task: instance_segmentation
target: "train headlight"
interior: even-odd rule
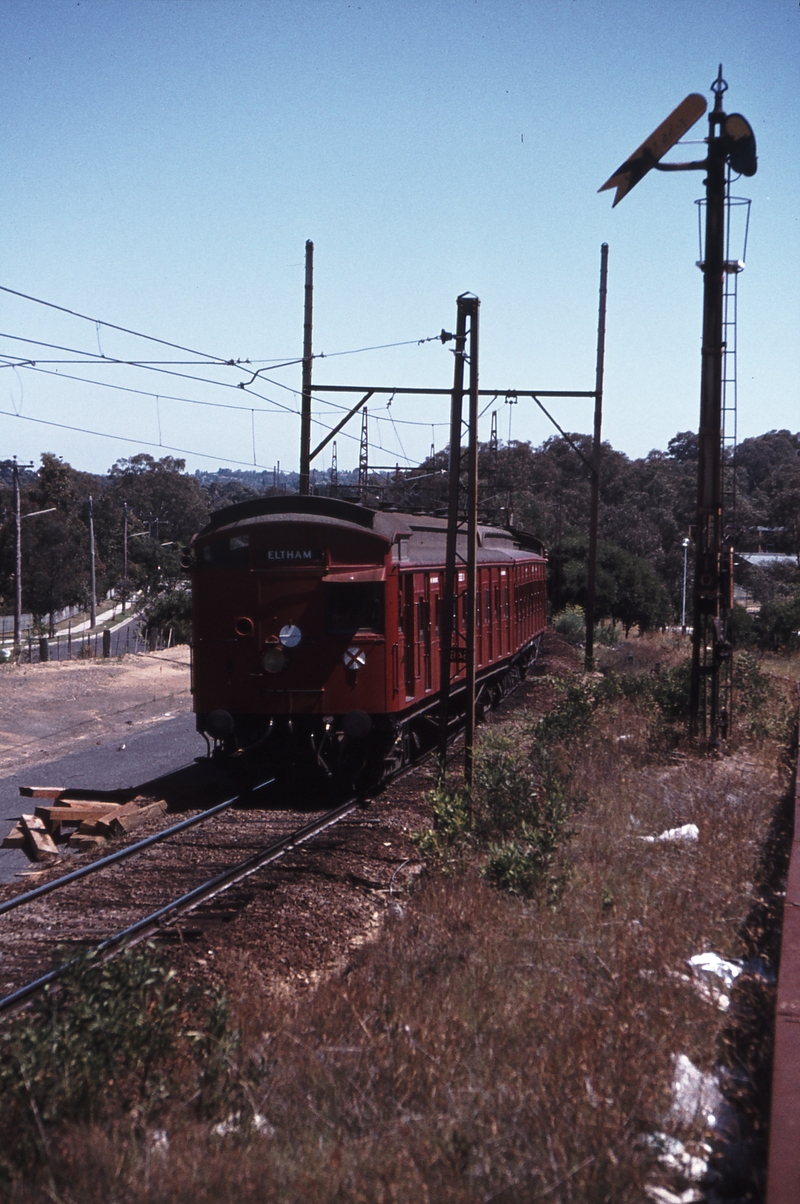
[[[286,658],[285,654],[281,648],[276,646],[270,646],[264,652],[262,658],[262,664],[265,670],[270,673],[278,673],[286,666]]]
[[[302,634],[299,628],[293,624],[287,624],[280,629],[279,636],[280,643],[285,647],[292,648],[298,645],[302,639]]]

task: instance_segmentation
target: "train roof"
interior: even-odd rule
[[[405,543],[410,554],[401,558],[423,563],[429,559],[433,563],[441,559],[441,550],[447,529],[447,519],[436,516],[378,509],[331,497],[289,495],[251,499],[215,511],[196,538],[204,537],[234,526],[238,528],[279,521],[300,521],[311,519],[315,522],[371,531],[393,545]],[[519,551],[539,556],[547,555],[544,546],[534,535],[514,527],[503,528],[478,524],[479,559],[504,553],[512,558]]]

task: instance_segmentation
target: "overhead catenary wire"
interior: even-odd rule
[[[162,447],[166,450],[213,460],[221,460],[227,463],[250,466],[250,462],[230,457],[215,455],[123,435],[118,435],[26,415],[11,411],[0,410],[0,416],[14,417],[38,424],[123,442],[132,442],[142,446],[155,447]],[[253,408],[236,406],[231,408],[253,414],[257,412],[271,412],[266,410],[253,410]],[[332,429],[319,419],[312,418],[312,422],[326,430]],[[342,432],[343,436],[355,442],[359,442],[358,437]],[[391,450],[376,442],[374,446],[390,454]],[[205,404],[213,406],[221,403],[198,402],[194,404]],[[164,395],[148,394],[163,401]],[[410,463],[415,463],[411,457],[402,457]],[[296,412],[285,407],[288,413],[295,415]],[[267,465],[256,465],[266,471]]]
[[[123,386],[65,373],[39,368],[34,361],[19,365],[15,364],[8,366],[22,366],[29,370],[64,379],[71,379],[83,383],[163,400],[172,400],[188,404],[227,409],[242,412],[274,413],[280,411],[296,417],[297,411],[271,398],[266,397],[250,389],[244,389],[247,393],[269,403],[273,409],[236,405],[231,403],[215,402],[203,399],[180,397],[136,389],[130,386]],[[333,428],[320,419],[312,416],[312,423],[329,431]],[[343,437],[358,442],[357,436],[343,432]],[[391,454],[390,449],[376,443],[375,446]],[[239,464],[244,461],[231,461]],[[337,405],[337,409],[345,408]]]
[[[94,324],[100,348],[99,327],[103,327],[203,357],[204,361],[215,361],[224,366],[236,366],[244,362],[233,358],[201,351],[101,319],[84,314],[71,308],[54,303],[6,286],[0,285],[0,291]],[[313,358],[328,358],[411,345],[420,345],[442,339],[441,333],[433,336],[389,343],[330,353],[316,353]],[[293,362],[303,362],[301,358]]]
[[[160,361],[122,360],[60,345],[0,332],[0,337],[32,345],[71,352],[75,355],[84,355],[90,357],[83,360],[32,360],[19,361],[18,357],[11,357],[6,353],[0,353],[7,360],[14,359],[15,363],[0,366],[26,367],[43,372],[48,371],[38,365],[45,363],[69,365],[122,366],[160,371],[200,383],[231,389],[240,389],[289,412],[296,413],[291,407],[282,405],[273,398],[265,398],[260,394],[253,392],[249,386],[242,383],[237,384],[180,372],[170,372],[163,368]],[[59,371],[51,371],[51,375],[79,380],[84,383],[96,384],[100,386],[123,388],[89,378],[73,376]],[[346,410],[346,406],[325,398],[315,397],[316,401],[336,410]],[[264,377],[260,378],[299,397],[299,391],[283,383]],[[297,365],[303,361],[298,359],[272,365],[269,370]],[[396,419],[397,423],[405,425],[429,425],[405,419]],[[155,392],[136,390],[130,387],[129,391],[149,396],[156,396]],[[180,400],[191,403],[193,399],[172,397],[171,400]],[[250,409],[231,405],[226,408],[239,409]],[[213,404],[199,401],[194,404]],[[240,366],[242,361],[238,361],[236,366]],[[167,397],[161,393],[157,396]]]
[[[101,326],[179,350],[224,364],[232,364],[236,362],[230,358],[211,354],[188,347],[116,324],[83,314],[64,306],[38,298],[6,286],[0,285],[0,291],[89,322],[93,323],[97,331]]]
[[[24,421],[125,443],[130,443],[142,446],[160,448],[185,455],[244,466],[250,468],[254,467],[250,462],[223,456],[218,454],[211,454],[189,449],[158,443],[127,435],[118,435],[45,419],[36,418],[28,415],[18,414],[12,411],[0,410],[0,416],[8,416]],[[268,465],[256,465],[263,471],[268,471]]]

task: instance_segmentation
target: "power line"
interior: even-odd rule
[[[136,367],[146,370],[225,388],[236,389],[243,387],[231,383],[157,367],[145,362],[137,361],[125,361],[106,356],[99,352],[96,356],[92,353],[81,350],[0,332],[0,337],[26,343],[35,346],[42,346],[51,349],[65,351],[75,355],[81,355],[90,357],[88,362],[100,366],[107,364],[118,366],[125,366]],[[219,367],[238,366],[233,360],[219,365],[208,364]],[[277,365],[277,367],[288,366],[288,365]]]
[[[151,391],[139,390],[130,387],[116,386],[67,373],[51,371],[38,367],[39,363],[71,364],[97,366],[111,365],[143,368],[202,383],[230,389],[236,388],[257,397],[286,412],[297,413],[293,408],[283,405],[273,398],[267,398],[241,383],[237,385],[231,383],[178,372],[172,372],[156,366],[159,361],[127,361],[70,347],[0,332],[0,337],[50,349],[67,351],[75,355],[85,355],[91,357],[86,360],[31,360],[4,366],[22,367],[67,379],[73,379],[83,383],[96,384],[101,387],[115,388],[147,396],[168,396]],[[242,410],[251,408],[207,402],[172,396],[171,400],[180,400],[191,404],[216,405],[220,408]],[[264,380],[299,397],[299,391],[278,381],[263,376]],[[321,397],[315,397],[318,402],[336,410],[343,411],[348,407]],[[299,359],[276,364],[270,369],[292,366],[303,361]],[[396,422],[405,425],[431,425],[397,418]],[[2,357],[10,359],[7,353],[0,353]],[[448,423],[437,423],[444,426]]]
[[[375,345],[349,350],[334,352],[321,352],[315,353],[311,356],[312,360],[331,358],[405,346],[414,345],[419,346],[429,342],[441,341],[441,334],[418,339],[406,340],[379,345]],[[282,364],[272,365],[268,360],[266,369],[262,369],[253,374],[252,380],[246,383],[251,384],[263,371],[286,366]],[[293,362],[303,362],[302,358]],[[251,363],[260,361],[247,361]]]
[[[206,353],[128,328],[96,318],[91,317],[57,304],[40,299],[5,286],[0,285],[0,291],[16,296],[58,311],[93,323],[96,327],[101,326],[112,329],[167,346],[225,364],[234,365],[236,360]]]
[[[0,414],[41,425],[58,428],[116,441],[131,443],[143,446],[159,448],[187,455],[244,466],[250,468],[255,467],[252,463],[218,455],[213,455],[192,450],[166,445],[129,436],[117,435],[90,429],[14,413],[13,411],[0,410]],[[265,471],[269,471],[266,465],[255,465]]]
[[[11,364],[7,367],[25,367],[30,372],[40,372],[45,376],[54,376],[61,380],[75,380],[83,384],[97,385],[99,389],[111,389],[124,393],[131,393],[141,397],[151,397],[165,401],[174,401],[183,402],[190,406],[205,406],[215,409],[232,409],[240,413],[268,414],[277,412],[298,415],[298,411],[289,406],[283,406],[281,402],[248,389],[244,392],[270,403],[272,409],[249,406],[235,406],[232,402],[216,401],[202,401],[196,397],[178,397],[172,394],[156,393],[143,389],[134,389],[132,385],[112,384],[106,380],[93,380],[88,377],[80,377],[71,372],[53,372],[45,368],[36,367],[35,364]],[[330,431],[331,427],[318,418],[312,418],[312,423],[326,431]],[[342,435],[357,444],[358,438],[343,430]],[[379,442],[375,446],[390,455],[389,448],[384,448]],[[246,464],[244,460],[230,460],[231,464]],[[158,447],[162,444],[142,442],[146,443],[147,447]],[[107,435],[106,438],[123,438],[123,436]],[[190,455],[200,455],[205,453],[186,453]],[[45,421],[45,419],[29,419],[33,421]],[[412,457],[404,457],[412,464]],[[182,448],[171,448],[179,452]],[[21,414],[15,417],[26,417]],[[213,459],[212,455],[207,459]]]
[[[215,408],[221,408],[242,412],[273,413],[279,411],[297,417],[297,411],[274,400],[247,389],[244,391],[274,405],[272,410],[197,399],[184,398],[136,389],[132,387],[115,385],[109,382],[95,381],[70,374],[55,372],[28,364],[8,366],[16,367],[20,366],[32,371],[65,379],[71,379],[83,383],[162,400],[169,400]],[[91,434],[97,434],[107,438],[125,440],[127,436],[116,436],[101,432],[97,432],[32,418],[14,413],[12,416],[25,417],[26,420]],[[211,459],[216,457],[204,453],[194,452],[172,447],[167,450],[183,451],[187,454],[196,455]],[[332,428],[317,417],[312,417],[312,423],[329,432]],[[162,444],[143,440],[132,440],[147,446],[162,446]],[[217,457],[231,463],[244,464],[250,463],[224,457]],[[343,436],[355,442],[359,441],[357,437],[342,431]],[[376,443],[375,446],[391,454],[390,449]],[[414,463],[412,458],[403,456],[410,463]],[[8,414],[12,412],[0,411],[0,414]]]
[[[0,367],[22,367],[32,371],[56,377],[63,380],[67,379],[95,386],[152,398],[159,397],[164,400],[169,400],[214,408],[223,408],[248,413],[252,407],[164,394],[111,383],[107,381],[100,381],[70,373],[59,372],[39,367],[37,360],[4,364],[0,364]],[[296,416],[297,411],[273,399],[261,398],[272,403],[273,409],[258,408],[257,412],[264,413],[285,412]],[[0,353],[1,359],[4,353]]]

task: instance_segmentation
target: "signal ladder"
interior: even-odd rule
[[[751,203],[749,199],[732,196],[730,190],[730,167],[728,173],[726,204],[726,222],[725,271],[723,297],[723,348],[721,407],[721,457],[722,471],[723,539],[735,544],[738,535],[737,516],[737,475],[736,470],[737,426],[737,335],[738,279],[745,262]],[[735,257],[732,246],[732,227],[736,227],[733,237],[741,246],[741,258]]]

